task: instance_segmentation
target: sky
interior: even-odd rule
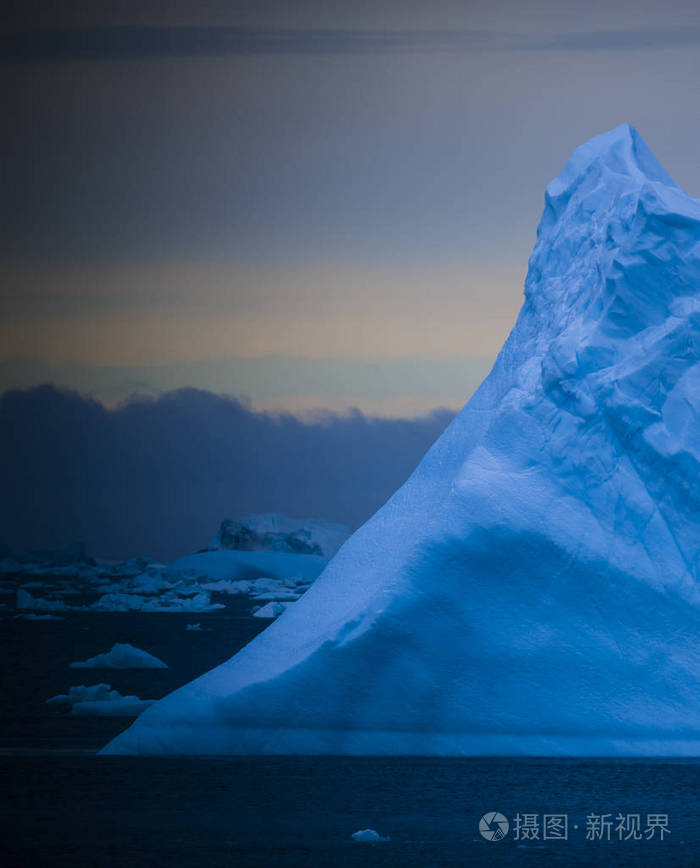
[[[12,6],[0,33],[0,84],[7,127],[3,136],[0,241],[0,389],[55,382],[116,405],[134,393],[155,395],[185,385],[246,399],[258,410],[359,409],[374,416],[414,416],[438,407],[460,408],[484,375],[516,318],[547,182],[561,170],[574,146],[624,121],[634,124],[671,175],[691,195],[699,195],[700,5],[689,2],[513,2],[328,2],[28,2]]]
[[[625,121],[634,125],[671,175],[691,195],[700,195],[700,4],[686,0],[540,0],[450,0],[223,2],[28,0],[10,4],[0,26],[0,95],[5,123],[0,143],[0,465],[0,544],[43,549],[82,539],[91,554],[115,558],[144,553],[167,559],[207,544],[222,518],[269,511],[345,522],[354,529],[392,494],[484,378],[516,318],[546,188],[578,144]]]

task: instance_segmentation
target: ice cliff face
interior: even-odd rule
[[[228,662],[160,701],[105,749],[109,753],[385,753],[687,754],[700,752],[700,416],[700,202],[688,197],[672,182],[635,131],[626,124],[579,147],[560,176],[550,184],[525,287],[524,308],[489,377],[397,494],[345,544],[304,598]]]

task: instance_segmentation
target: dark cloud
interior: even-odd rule
[[[318,517],[347,523],[354,528],[363,522],[401,485],[453,416],[445,410],[412,420],[372,419],[357,413],[348,416],[320,415],[308,423],[290,415],[257,414],[236,400],[193,389],[171,392],[155,400],[133,400],[112,411],[78,394],[44,386],[32,390],[7,392],[0,397],[0,472],[3,478],[0,541],[8,546],[54,548],[76,539],[85,541],[89,552],[108,557],[125,557],[139,553],[168,558],[202,547],[212,537],[222,517],[277,510],[295,517]]]
[[[460,52],[481,50],[568,51],[606,51],[639,50],[696,44],[700,39],[700,26],[620,28],[558,33],[546,38],[478,30],[392,30],[388,29],[256,28],[232,26],[109,26],[105,27],[60,27],[19,30],[0,34],[0,59],[15,61],[127,60],[153,58],[218,57],[234,55],[297,54],[303,55],[426,52]]]

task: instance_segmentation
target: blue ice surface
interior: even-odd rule
[[[106,754],[697,755],[700,751],[700,617],[697,575],[700,559],[700,203],[674,185],[632,126],[623,125],[578,147],[561,174],[548,187],[520,315],[488,378],[405,483],[377,513],[345,543],[304,597],[230,660],[161,700],[105,748]]]

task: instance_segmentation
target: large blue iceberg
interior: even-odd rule
[[[684,755],[700,753],[700,205],[671,180],[634,129],[625,124],[578,147],[562,173],[549,184],[518,320],[487,379],[404,485],[342,548],[304,598],[233,658],[155,704],[103,751],[109,754],[597,754]]]

